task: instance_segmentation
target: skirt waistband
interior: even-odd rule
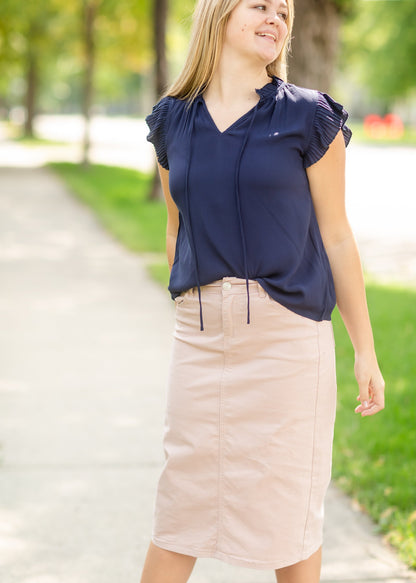
[[[246,280],[241,278],[233,277],[224,277],[224,278],[217,280],[205,285],[201,286],[201,294],[208,293],[221,293],[246,294],[247,291]],[[248,281],[250,294],[258,295],[262,297],[266,297],[267,293],[257,281],[249,279]],[[198,287],[193,287],[180,295],[191,294],[198,294]]]

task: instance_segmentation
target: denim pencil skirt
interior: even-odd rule
[[[199,302],[196,287],[176,297],[176,316],[163,439],[165,462],[158,481],[154,505],[152,542],[161,548],[196,557],[213,557],[232,564],[258,569],[278,569],[304,560],[318,550],[322,543],[324,500],[330,478],[336,402],[336,382],[334,340],[331,321],[318,322],[296,314],[273,300],[256,281],[249,280],[251,318],[247,325],[247,297],[245,279],[227,277],[201,288],[205,331],[200,331]]]

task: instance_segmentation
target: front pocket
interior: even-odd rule
[[[286,321],[292,320],[293,324],[300,323],[307,326],[314,328],[316,327],[317,322],[290,309],[274,299],[267,293],[266,299],[272,310],[281,316]]]
[[[184,295],[180,295],[174,298],[175,303],[177,306],[182,304],[185,298]]]

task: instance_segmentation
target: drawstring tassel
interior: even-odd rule
[[[196,108],[198,105],[199,101],[197,101],[194,106],[191,113],[191,120],[190,122],[191,128],[189,146],[189,154],[187,163],[185,184],[186,188],[186,210],[188,217],[189,227],[189,231],[188,235],[190,240],[194,263],[197,285],[199,302],[200,312],[200,331],[204,331],[202,308],[201,290],[197,255],[190,214],[189,191],[189,178],[192,153],[192,145],[196,112]]]
[[[201,290],[199,283],[198,284],[197,288],[198,290],[199,303],[200,315],[200,331],[204,331],[203,317],[202,310]]]
[[[249,285],[249,281],[247,277],[246,278],[246,282],[247,300],[247,324],[250,324],[250,300]]]
[[[247,301],[247,324],[250,324],[250,303],[249,280],[247,254],[247,250],[242,217],[239,182],[241,161],[247,144],[250,133],[259,105],[263,97],[259,90],[255,90],[260,94],[260,100],[254,108],[250,123],[244,138],[236,165],[235,176],[235,193],[239,223],[243,252],[244,269],[246,285]],[[192,144],[197,106],[202,100],[197,98],[191,113],[191,119],[190,121],[191,129],[189,145],[189,154],[186,171],[186,179],[185,183],[186,187],[186,209],[189,225],[189,230],[188,234],[191,245],[194,262],[198,293],[200,312],[200,331],[204,331],[201,291],[197,255],[190,214],[189,189],[189,180],[192,152]]]
[[[235,178],[235,193],[238,215],[239,220],[240,234],[242,242],[245,278],[246,282],[247,304],[247,324],[250,324],[250,305],[249,282],[248,270],[247,251],[242,214],[240,196],[239,180],[240,176],[240,168],[243,154],[246,147],[249,136],[254,120],[258,107],[258,103],[253,111],[252,117],[248,128],[246,132],[236,165]]]

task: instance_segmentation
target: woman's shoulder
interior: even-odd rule
[[[346,124],[349,115],[344,106],[336,101],[328,94],[319,90],[307,88],[288,83],[281,86],[283,91],[281,96],[292,104],[292,112],[291,119],[303,120],[305,129],[306,144],[304,155],[305,168],[311,165],[322,157],[337,134],[341,129],[346,147],[349,143],[352,133]]]
[[[187,102],[171,95],[168,95],[163,97],[154,105],[150,114],[146,118],[147,123],[151,129],[156,126],[166,125],[172,117],[176,115],[186,107]]]
[[[331,111],[334,115],[338,115],[346,119],[348,115],[343,105],[335,100],[332,96],[325,92],[319,90],[304,87],[286,82],[281,84],[280,89],[282,90],[280,94],[282,98],[285,98],[292,102],[298,109],[303,108],[310,111],[313,114],[319,115],[320,110]],[[278,94],[277,100],[279,97],[279,92]]]
[[[151,112],[146,118],[146,122],[162,119],[166,116],[172,104],[172,98],[169,96],[165,96],[158,101],[153,107]]]
[[[167,154],[167,132],[169,124],[170,113],[172,106],[172,99],[170,96],[166,96],[161,99],[153,106],[152,111],[145,119],[150,131],[147,136],[146,139],[154,145],[158,161],[164,169],[170,170],[169,169]]]
[[[171,95],[166,95],[160,99],[153,107],[153,111],[156,110],[169,110],[175,107],[182,107],[186,105],[187,101]]]
[[[186,102],[175,97],[169,95],[163,97],[154,105],[151,113],[147,116],[145,120],[150,130],[147,136],[147,141],[151,142],[155,148],[158,161],[165,169],[169,170],[169,166],[167,154],[168,136],[170,127],[176,126],[181,117],[181,112],[186,106]]]
[[[283,82],[279,87],[278,96],[284,97],[299,107],[310,107],[312,108],[316,106],[322,93],[318,90],[304,87],[287,82]]]
[[[346,122],[349,116],[343,105],[337,102],[328,94],[316,89],[307,88],[275,78],[275,84],[277,81],[276,103],[284,106],[286,124],[296,126],[303,145],[304,164],[305,168],[316,162],[324,155],[337,133],[341,130],[344,136],[345,146],[350,142],[352,131],[347,127]]]

